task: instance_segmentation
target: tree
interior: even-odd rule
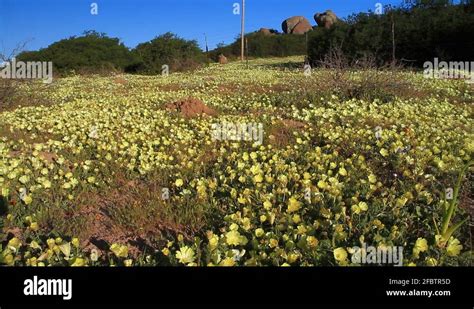
[[[136,65],[128,68],[128,71],[145,73],[150,74],[161,74],[164,65],[167,65],[172,71],[186,70],[191,69],[205,62],[207,58],[199,47],[197,42],[193,40],[189,41],[178,37],[174,34],[168,32],[148,42],[139,44],[133,51],[133,53],[138,60]]]
[[[85,31],[83,35],[78,37],[72,37],[55,42],[46,48],[35,51],[24,52],[18,55],[18,59],[24,61],[52,61],[55,70],[63,73],[71,71],[80,71],[95,72],[117,70],[123,70],[137,61],[127,47],[117,38],[113,38],[109,37],[103,33],[99,33],[95,31]]]

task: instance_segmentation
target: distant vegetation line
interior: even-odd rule
[[[382,65],[392,61],[393,53],[392,25],[395,30],[396,59],[403,60],[414,66],[421,66],[423,62],[438,57],[448,60],[470,61],[474,60],[474,5],[471,0],[463,1],[459,4],[453,4],[448,0],[410,0],[395,8],[385,9],[383,14],[376,14],[372,12],[355,14],[329,28],[316,27],[305,35],[272,33],[255,32],[247,34],[249,57],[283,57],[295,55],[307,55],[312,64],[317,64],[332,48],[337,47],[351,60],[369,56],[376,60],[377,64]],[[185,40],[172,33],[165,33],[132,49],[127,48],[120,40],[95,31],[87,31],[80,36],[63,39],[37,51],[29,51],[19,54],[17,58],[24,61],[52,61],[56,72],[63,74],[74,73],[107,73],[113,71],[144,74],[160,74],[165,64],[173,71],[181,71],[195,68],[212,61],[217,61],[221,53],[230,59],[237,58],[240,54],[240,38],[227,46],[222,44],[215,49],[207,53],[201,50],[196,40]]]

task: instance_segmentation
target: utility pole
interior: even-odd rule
[[[245,47],[245,6],[245,0],[242,0],[241,15],[241,61],[244,61],[245,55],[244,57]]]
[[[208,34],[204,33],[205,40],[206,56],[206,61],[209,61],[209,51],[208,44],[207,35]]]

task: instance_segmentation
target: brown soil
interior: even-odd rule
[[[48,163],[52,163],[57,159],[57,155],[53,153],[47,152],[39,152],[39,157],[48,162]],[[16,158],[22,155],[23,153],[20,151],[10,151],[8,154],[9,157]]]
[[[80,237],[83,241],[81,245],[87,251],[95,249],[100,253],[107,252],[112,243],[127,244],[130,256],[136,257],[145,250],[152,253],[156,248],[156,240],[162,241],[164,236],[181,234],[187,239],[192,239],[191,235],[193,232],[186,227],[159,217],[159,212],[151,214],[146,205],[147,201],[156,200],[157,195],[161,196],[161,187],[136,180],[119,179],[117,187],[105,194],[86,192],[80,197],[81,205],[78,212],[74,216],[86,218],[86,224]],[[124,225],[114,217],[113,213],[121,209],[126,209],[127,213],[134,218],[135,227]],[[142,211],[146,214],[136,215]]]
[[[209,107],[199,100],[194,98],[189,98],[175,102],[166,104],[165,107],[166,110],[172,111],[180,113],[183,117],[190,118],[195,117],[201,114],[204,114],[212,116],[216,115],[217,113],[215,110]]]
[[[116,77],[114,81],[117,84],[124,85],[128,84],[128,82],[125,78],[121,77]]]
[[[270,135],[274,136],[270,143],[275,146],[280,147],[286,147],[293,139],[293,132],[298,130],[302,130],[305,128],[306,124],[302,122],[296,120],[288,119],[284,119],[280,121],[275,124],[270,131]]]

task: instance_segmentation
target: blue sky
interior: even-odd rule
[[[0,51],[9,53],[18,42],[28,41],[27,50],[34,50],[45,47],[58,40],[80,34],[86,30],[95,30],[119,38],[129,47],[134,47],[139,43],[148,41],[160,34],[170,31],[184,38],[197,40],[201,47],[205,46],[204,34],[206,33],[211,50],[220,42],[231,43],[240,32],[240,16],[233,15],[233,5],[241,0],[0,0]],[[339,17],[345,17],[355,12],[374,10],[376,3],[389,4],[399,4],[402,0],[247,0],[246,32],[255,31],[262,27],[273,28],[281,31],[281,22],[290,16],[299,15],[305,16],[314,24],[313,14],[331,8]],[[91,3],[98,3],[98,15],[91,15]]]

